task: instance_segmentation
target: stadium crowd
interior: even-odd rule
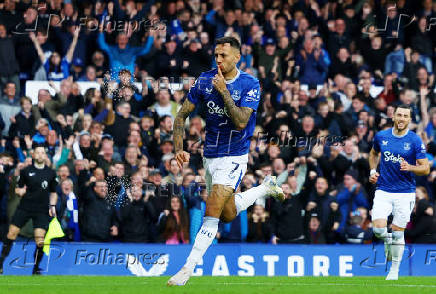
[[[48,164],[56,171],[59,180],[57,214],[68,241],[192,243],[201,225],[206,196],[202,151],[205,133],[202,115],[207,109],[199,107],[186,125],[185,149],[191,153],[190,165],[181,171],[173,157],[172,124],[178,109],[192,83],[199,74],[214,67],[214,39],[225,36],[237,36],[242,45],[239,69],[258,77],[262,87],[261,101],[257,114],[257,125],[250,149],[248,170],[239,188],[243,191],[261,183],[264,175],[275,174],[287,197],[284,203],[276,203],[272,198],[260,201],[229,224],[221,224],[216,242],[312,243],[369,243],[373,241],[370,212],[374,188],[368,181],[369,171],[368,156],[375,132],[392,126],[392,116],[395,105],[403,103],[413,107],[411,128],[425,141],[432,170],[428,177],[417,177],[416,206],[406,232],[406,241],[414,243],[436,243],[436,222],[434,201],[436,194],[436,99],[434,84],[436,36],[432,21],[436,16],[436,5],[430,0],[415,1],[353,0],[332,1],[320,0],[244,0],[164,0],[135,1],[77,0],[18,1],[6,0],[0,4],[0,126],[2,133],[0,148],[0,188],[2,237],[21,198],[14,193],[19,171],[31,163],[33,143],[45,144]],[[39,88],[36,102],[25,96],[26,81],[49,81],[49,88]],[[33,227],[29,223],[21,233],[22,237],[31,237]],[[86,82],[97,82],[100,86],[81,91]],[[184,85],[172,89],[168,81]]]

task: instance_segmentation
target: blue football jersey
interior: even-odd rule
[[[416,187],[415,180],[415,175],[413,172],[400,170],[400,157],[404,158],[410,165],[416,165],[416,160],[426,158],[426,149],[420,137],[410,130],[403,136],[397,136],[393,134],[393,128],[378,132],[375,136],[373,142],[373,147],[376,151],[381,153],[379,168],[379,173],[380,175],[377,182],[377,189],[393,193],[408,193],[415,192]]]
[[[206,141],[204,147],[204,156],[207,158],[212,158],[230,156],[237,156],[247,154],[249,150],[250,141],[256,124],[256,114],[260,99],[260,88],[259,81],[252,76],[244,72],[238,70],[237,76],[232,80],[226,81],[227,87],[237,107],[248,107],[254,109],[245,128],[240,131],[236,129],[230,117],[225,108],[224,101],[221,95],[217,92],[212,83],[212,79],[217,73],[217,68],[201,74],[190,89],[188,93],[187,97],[194,105],[204,104],[206,111]]]

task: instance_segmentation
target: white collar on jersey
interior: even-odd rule
[[[230,80],[226,80],[225,82],[226,84],[230,84],[234,82],[240,75],[240,71],[241,70],[237,69],[237,74],[234,78]]]
[[[404,135],[398,136],[400,135],[395,135],[393,131],[394,129],[393,127],[391,130],[393,136],[399,138],[401,138],[407,135],[409,131],[409,129],[407,129],[406,133]]]

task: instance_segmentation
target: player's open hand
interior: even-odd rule
[[[175,156],[178,165],[181,170],[183,169],[183,163],[188,163],[190,159],[190,154],[188,152],[184,151],[178,151]]]
[[[378,172],[373,173],[371,176],[370,174],[369,181],[370,183],[375,184],[376,184],[380,175]]]
[[[219,65],[218,68],[218,72],[214,77],[212,81],[212,83],[214,87],[219,93],[223,93],[226,89],[227,90],[226,86],[225,79],[221,71],[221,69]]]

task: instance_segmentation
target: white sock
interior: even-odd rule
[[[266,196],[268,189],[263,185],[259,185],[257,186],[252,188],[244,192],[235,194],[235,205],[237,210],[237,214],[241,213],[240,212],[245,210],[250,206],[259,198]]]
[[[186,262],[184,266],[188,268],[193,271],[196,265],[202,258],[208,248],[212,243],[215,238],[218,228],[219,219],[217,218],[206,216],[203,220],[203,224],[196,236],[194,244],[190,254],[188,257]]]
[[[393,231],[392,236],[392,244],[391,248],[392,256],[392,261],[391,270],[396,271],[398,271],[400,266],[401,261],[403,256],[405,244],[404,236],[404,232],[402,231]]]

